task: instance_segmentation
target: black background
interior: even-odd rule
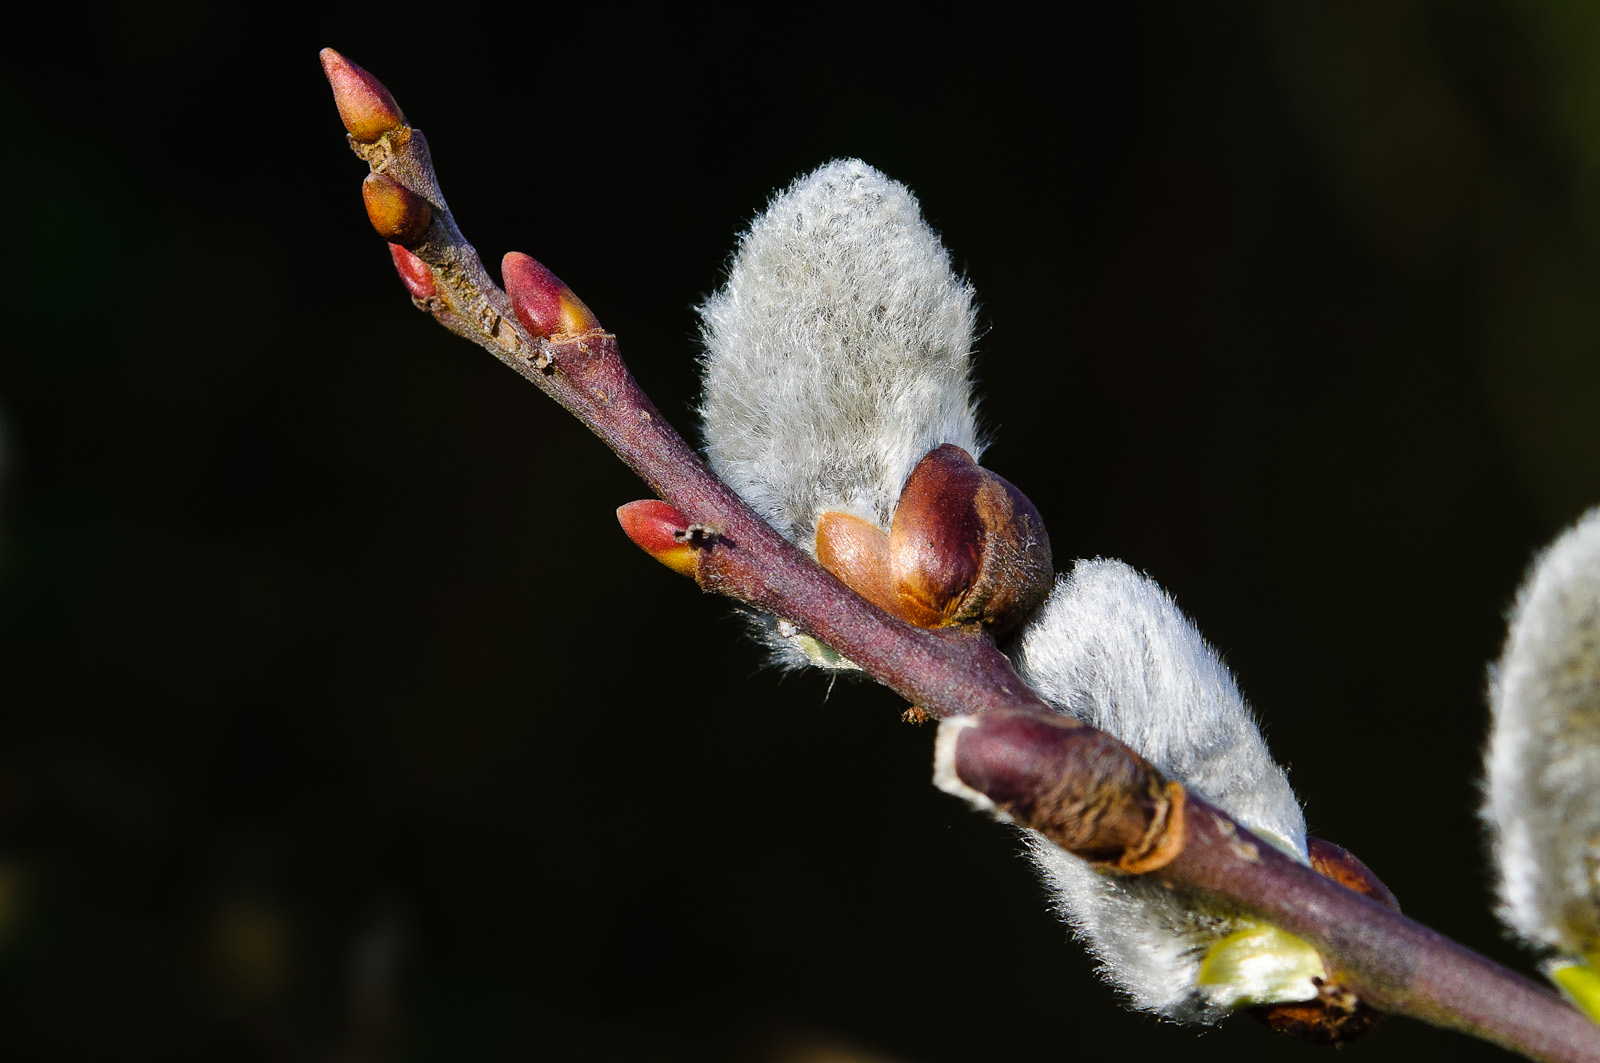
[[[1320,834],[1356,850],[1422,921],[1527,971],[1533,961],[1500,938],[1476,814],[1485,668],[1503,638],[1503,615],[1531,553],[1599,499],[1600,13],[1579,4],[1137,5],[1040,24],[981,7],[946,18],[841,6],[725,16],[479,8],[77,7],[43,11],[47,30],[11,33],[1,74],[7,334],[0,373],[0,1036],[15,1058],[860,1060],[1229,1059],[1316,1055],[1241,1018],[1201,1035],[1124,1011],[1052,917],[1012,835],[928,786],[933,729],[907,726],[885,690],[768,670],[729,607],[652,563],[620,535],[611,511],[644,489],[535,389],[412,311],[359,204],[364,166],[349,153],[315,56],[330,44],[382,77],[430,140],[451,207],[488,262],[520,249],[551,265],[620,337],[638,379],[682,429],[694,427],[696,303],[716,285],[737,233],[770,193],[826,159],[856,154],[912,187],[984,302],[979,371],[995,442],[985,463],[1027,490],[1049,523],[1058,557],[1121,556],[1168,587],[1234,667]],[[1397,1020],[1347,1051],[1354,1059],[1497,1058],[1498,1050]]]

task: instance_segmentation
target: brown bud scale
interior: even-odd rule
[[[853,591],[891,615],[905,619],[901,604],[890,580],[889,535],[880,528],[862,519],[843,513],[827,511],[818,518],[816,532],[816,556],[819,563]]]
[[[1167,865],[1180,854],[1184,846],[1186,793],[1181,783],[1171,781],[1122,743],[1067,716],[991,709],[957,734],[954,771],[961,782],[992,800],[1013,821],[1039,831],[1068,852],[1122,873],[1143,874]]]
[[[903,614],[910,622],[925,627],[983,623],[996,635],[1005,635],[1043,602],[1054,578],[1051,551],[1043,520],[1027,497],[1000,476],[980,466],[962,448],[947,443],[931,451],[916,466],[903,489],[889,534],[891,577]]]
[[[1359,1000],[1354,993],[1334,982],[1324,982],[1318,985],[1319,996],[1313,1000],[1262,1006],[1249,1009],[1251,1015],[1275,1031],[1307,1044],[1339,1047],[1363,1036],[1382,1021],[1384,1014]]]

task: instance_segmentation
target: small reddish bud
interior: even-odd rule
[[[432,222],[432,211],[426,200],[385,174],[374,172],[365,177],[362,186],[362,194],[370,222],[379,235],[390,242],[404,245],[417,243]]]
[[[541,338],[556,338],[581,335],[601,328],[598,320],[585,304],[556,276],[530,256],[517,252],[505,254],[502,263],[502,276],[506,290],[518,319],[529,332]]]
[[[818,518],[816,530],[816,556],[819,563],[853,591],[889,614],[904,619],[904,614],[891,582],[888,534],[871,523],[840,512],[827,511]]]
[[[398,244],[390,243],[388,247],[396,270],[411,296],[418,300],[430,298],[437,294],[432,271],[422,260]]]
[[[359,143],[372,143],[384,134],[405,125],[405,119],[393,97],[378,79],[331,48],[324,48],[320,54],[323,69],[332,89],[341,119],[351,137]]]
[[[980,622],[1003,635],[1043,603],[1053,580],[1051,550],[1042,519],[1028,498],[1001,477],[977,465],[967,451],[950,443],[931,450],[916,466],[902,491],[889,534],[892,583],[906,619],[919,626],[932,627]]]
[[[1331,980],[1320,985],[1318,998],[1304,1002],[1270,1005],[1249,1009],[1253,1016],[1274,1030],[1306,1043],[1334,1046],[1343,1045],[1365,1034],[1382,1020],[1383,1014],[1360,1000],[1353,992]],[[1313,870],[1398,912],[1400,906],[1393,894],[1358,858],[1340,846],[1316,837],[1307,837],[1308,855]]]
[[[618,520],[626,535],[638,546],[658,561],[674,571],[692,578],[697,575],[699,556],[693,542],[690,522],[683,514],[667,503],[652,499],[632,502],[617,509]]]
[[[1358,858],[1342,847],[1317,837],[1308,837],[1308,854],[1312,869],[1354,891],[1369,897],[1396,911],[1401,910],[1398,901],[1384,883]]]

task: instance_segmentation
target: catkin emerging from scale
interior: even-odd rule
[[[817,516],[828,510],[846,513],[888,530],[902,486],[919,459],[940,444],[953,443],[977,458],[981,450],[969,373],[976,315],[973,290],[951,267],[949,254],[925,220],[911,191],[857,159],[828,163],[775,197],[742,237],[725,285],[701,306],[704,380],[701,412],[707,457],[713,469],[783,535],[814,554]],[[783,638],[770,623],[764,630],[786,664],[841,663],[807,640]]]
[[[1307,859],[1304,817],[1283,770],[1274,762],[1233,678],[1200,633],[1159,585],[1118,560],[1079,560],[1023,632],[1015,649],[1019,672],[1029,684],[1062,711],[1121,739],[1160,769],[1304,863]],[[1057,909],[1098,958],[1102,975],[1127,994],[1136,1007],[1182,1021],[1215,1022],[1239,1005],[1311,998],[1317,991],[1310,979],[1323,973],[1315,952],[1296,939],[1141,878],[1107,875],[1030,831],[1029,851],[1049,886]],[[1234,934],[1240,942],[1230,963],[1205,965],[1217,945]]]

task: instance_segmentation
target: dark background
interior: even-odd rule
[[[1525,970],[1533,961],[1500,938],[1475,813],[1485,670],[1530,554],[1600,498],[1600,9],[1579,3],[1138,4],[1039,25],[981,6],[949,21],[851,8],[780,9],[726,19],[562,10],[66,7],[43,11],[48,30],[11,36],[0,71],[8,333],[0,368],[0,1036],[8,1059],[1004,1061],[1077,1058],[1271,1059],[1318,1055],[1239,1018],[1201,1035],[1124,1011],[1047,910],[1013,836],[928,785],[933,729],[904,726],[887,691],[770,671],[725,602],[700,595],[627,544],[611,510],[645,492],[577,423],[487,356],[412,311],[360,206],[360,178],[315,59],[330,44],[382,77],[430,141],[452,209],[490,264],[517,248],[551,265],[619,335],[640,382],[686,431],[696,393],[694,304],[715,286],[738,231],[772,191],[828,158],[856,154],[912,187],[984,300],[979,370],[995,441],[985,463],[1027,490],[1049,522],[1058,557],[1120,556],[1165,584],[1233,665],[1320,833],[1359,852],[1422,921]],[[1501,1058],[1496,1049],[1397,1020],[1346,1051],[1355,1059]]]

